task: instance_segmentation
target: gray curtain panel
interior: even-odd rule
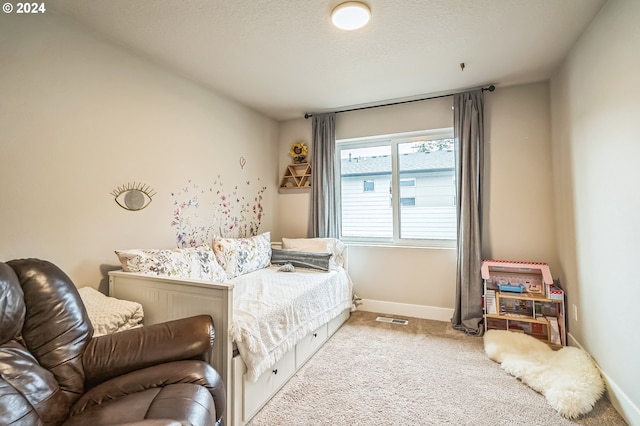
[[[335,185],[335,113],[328,113],[324,114],[314,114],[312,122],[313,131],[312,148],[311,193],[311,231],[312,237],[328,237],[337,238],[339,234],[337,196]]]
[[[473,335],[483,335],[482,287],[481,270],[482,257],[481,255],[482,197],[484,153],[483,96],[482,89],[454,95],[454,132],[456,163],[458,228],[457,247],[456,300],[452,323],[453,327]]]

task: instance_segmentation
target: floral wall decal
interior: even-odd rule
[[[240,188],[236,184],[231,191],[225,191],[223,182],[219,174],[217,179],[213,182],[213,186],[205,189],[189,180],[187,185],[177,192],[172,193],[174,208],[171,226],[175,228],[177,243],[177,247],[184,247],[195,246],[211,242],[214,236],[231,237],[236,238],[254,236],[258,234],[260,226],[264,213],[262,202],[266,186],[261,186],[256,190],[251,188],[251,181],[246,181],[246,188]],[[247,191],[256,191],[254,196],[246,196]]]

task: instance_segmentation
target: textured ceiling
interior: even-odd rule
[[[599,10],[605,0],[366,0],[372,11],[371,23],[361,30],[347,32],[332,28],[329,15],[338,0],[50,0],[47,6],[82,23],[111,41],[277,120],[300,117],[306,112],[319,112],[438,94],[494,83],[499,86],[546,80]]]

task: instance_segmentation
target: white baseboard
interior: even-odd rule
[[[389,315],[395,315],[449,322],[453,315],[454,310],[450,308],[446,308],[418,305],[400,303],[366,299],[362,299],[358,309],[363,311],[379,313]]]
[[[596,363],[597,366],[605,382],[606,390],[606,396],[614,407],[629,425],[634,426],[640,426],[640,409],[628,396]],[[568,342],[570,346],[574,346],[586,351],[587,352],[572,334],[568,332]]]

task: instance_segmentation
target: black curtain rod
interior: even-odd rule
[[[332,112],[339,113],[355,111],[369,109],[396,105],[408,103],[428,100],[442,98],[452,96],[461,92],[447,94],[417,99],[416,99],[378,105],[374,105],[343,110],[335,111]],[[494,92],[495,88],[494,84],[480,90],[485,91]],[[305,113],[304,118],[307,119],[313,117],[313,114]]]

